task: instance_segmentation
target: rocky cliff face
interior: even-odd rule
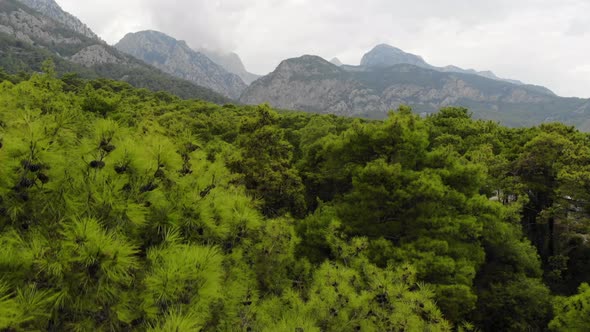
[[[100,38],[88,27],[77,18],[74,16],[62,10],[62,8],[53,0],[17,0],[29,7],[34,9],[46,16],[64,25],[70,29],[91,39],[100,40]]]
[[[423,113],[432,113],[445,106],[460,106],[469,107],[477,117],[497,120],[512,126],[537,124],[544,121],[559,120],[573,122],[573,112],[590,113],[590,106],[587,100],[556,97],[525,85],[518,85],[487,78],[477,75],[458,73],[447,73],[407,64],[400,64],[384,68],[374,68],[358,67],[354,70],[343,68],[315,56],[305,56],[283,61],[274,72],[254,82],[243,94],[240,101],[249,104],[268,102],[275,107],[331,114],[383,118],[389,110],[397,108],[401,104],[411,105],[416,111]]]
[[[237,75],[248,85],[262,76],[248,72],[239,56],[235,53],[226,53],[203,49],[198,50],[205,55],[210,59],[217,64],[221,66],[227,71]]]
[[[85,66],[92,66],[99,63],[101,64],[116,63],[123,61],[121,55],[106,50],[108,46],[98,39],[92,39],[73,30],[68,29],[61,23],[45,15],[41,15],[31,10],[27,12],[26,7],[17,7],[9,8],[5,7],[0,13],[0,32],[3,32],[23,42],[37,47],[41,47],[55,52],[63,58]],[[46,4],[50,8],[60,8],[58,7],[50,7],[52,1],[31,1],[40,5],[41,3]],[[7,0],[3,0],[5,6],[9,6],[12,2]]]
[[[183,41],[179,41],[162,33],[155,31],[143,31],[141,32],[127,34],[120,42],[115,45],[117,49],[158,68],[177,77],[188,80],[202,86],[207,87],[230,98],[239,98],[246,85],[239,76],[230,73],[201,53],[193,50]]]
[[[118,64],[124,62],[124,60],[119,58],[115,55],[110,53],[108,49],[103,45],[96,44],[86,47],[82,49],[71,57],[70,56],[70,60],[74,62],[85,66],[90,67],[97,65],[110,64]]]
[[[57,32],[58,25],[50,19],[43,17],[33,15],[19,8],[12,11],[0,12],[0,31],[12,36],[23,42],[31,44],[39,42],[44,43],[74,45],[78,45],[82,44],[82,39],[75,36],[64,34]]]

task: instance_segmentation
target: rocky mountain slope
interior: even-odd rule
[[[62,8],[53,0],[17,0],[20,2],[31,8],[35,9],[44,15],[64,25],[70,29],[89,38],[99,40],[101,39],[87,26],[74,16],[62,10]]]
[[[267,101],[276,107],[287,109],[302,110],[311,112],[344,115],[359,115],[369,109],[379,113],[385,112],[386,106],[380,102],[380,98],[353,78],[350,74],[334,65],[316,56],[307,56],[283,61],[274,72],[254,82],[243,94],[240,101],[247,104],[259,104]]]
[[[137,87],[167,91],[185,98],[197,98],[222,103],[229,100],[211,90],[174,77],[121,52],[103,42],[77,19],[66,13],[52,0],[26,0],[27,4],[16,0],[0,0],[0,66],[9,73],[39,71],[43,61],[48,58],[53,59],[60,73],[75,72],[86,78],[104,77],[128,82]],[[68,20],[62,23],[64,18]]]
[[[193,50],[183,41],[179,41],[163,33],[155,31],[142,31],[135,33],[129,33],[115,45],[117,49],[177,77],[193,82],[201,86],[207,87],[230,98],[239,98],[246,85],[238,75],[230,73],[203,54]]]
[[[384,67],[388,67],[399,64],[409,64],[430,69],[431,66],[425,62],[423,58],[417,55],[405,52],[400,49],[394,47],[386,44],[379,44],[361,58],[361,66],[369,68]]]
[[[511,126],[533,125],[546,121],[560,121],[575,124],[582,128],[590,128],[590,120],[586,120],[590,112],[590,101],[576,98],[561,98],[535,87],[514,84],[477,75],[453,72],[445,72],[409,64],[398,64],[387,67],[339,67],[319,57],[313,56],[305,56],[298,58],[285,60],[270,74],[254,82],[242,95],[241,101],[248,104],[256,104],[269,101],[275,107],[315,112],[378,118],[384,118],[388,110],[394,109],[401,104],[411,105],[418,113],[432,113],[445,106],[462,106],[470,108],[476,117],[496,120]],[[417,64],[420,59],[414,59]]]
[[[221,66],[227,71],[237,75],[248,85],[262,76],[254,74],[247,71],[243,63],[238,54],[233,52],[227,53],[209,50],[207,49],[201,49],[198,51],[206,55],[210,59],[217,64]]]
[[[478,75],[484,77],[491,79],[509,82],[515,84],[523,84],[522,82],[515,80],[500,78],[490,71],[477,71],[473,69],[463,69],[459,67],[451,65],[443,67],[437,67],[429,64],[420,56],[405,52],[398,48],[385,44],[379,44],[363,56],[360,66],[367,68],[379,68],[388,67],[400,64],[408,64],[437,71]]]

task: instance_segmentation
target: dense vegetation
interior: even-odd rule
[[[273,111],[269,106],[221,106],[133,88],[126,83],[104,80],[84,81],[70,74],[57,79],[54,68],[47,62],[43,73],[24,78],[0,73],[0,210],[0,331],[103,331],[467,331],[584,330],[590,326],[589,248],[590,136],[558,123],[523,129],[508,129],[490,121],[473,120],[464,108],[448,108],[423,119],[404,106],[381,121]]]

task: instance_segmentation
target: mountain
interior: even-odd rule
[[[223,67],[227,71],[237,75],[248,85],[262,76],[254,74],[247,71],[242,61],[238,55],[233,52],[227,53],[221,52],[205,49],[198,50],[205,55],[217,64]]]
[[[108,78],[127,82],[137,87],[169,92],[184,98],[197,98],[219,103],[228,103],[229,99],[211,90],[172,76],[115,49],[101,40],[79,20],[64,11],[52,0],[27,0],[22,2],[15,0],[0,0],[0,66],[8,73],[41,71],[41,62],[49,58],[55,62],[58,73],[74,72],[83,78]]]
[[[520,85],[525,83],[515,80],[500,78],[490,71],[477,71],[473,69],[465,69],[452,65],[441,67],[437,67],[429,64],[420,56],[405,52],[398,48],[385,44],[381,44],[376,46],[370,51],[364,55],[361,61],[361,67],[370,68],[379,68],[388,67],[399,64],[409,64],[424,68],[436,70],[436,71],[469,74],[477,75],[491,79],[498,80]],[[554,94],[548,89],[544,88],[547,93]]]
[[[430,68],[431,66],[424,61],[422,57],[413,54],[407,53],[398,48],[385,44],[380,44],[364,55],[361,61],[361,66],[369,68],[377,68],[388,67],[399,64],[410,64],[421,67]]]
[[[115,45],[117,49],[181,79],[187,80],[211,89],[228,97],[238,99],[246,85],[238,75],[230,73],[203,54],[192,49],[183,41],[177,40],[163,33],[156,31],[142,31],[135,33],[129,33]]]
[[[340,60],[339,58],[335,57],[331,60],[330,61],[331,63],[337,66],[342,66],[343,64]]]
[[[27,6],[36,10],[46,16],[64,25],[70,29],[89,38],[99,40],[101,39],[87,26],[74,16],[62,10],[62,9],[54,0],[17,0],[19,1]]]
[[[511,126],[533,125],[547,121],[561,121],[577,125],[582,129],[590,129],[590,100],[575,98],[562,98],[545,92],[533,86],[518,85],[477,75],[454,72],[445,72],[408,64],[399,64],[387,67],[357,67],[347,66],[339,67],[319,57],[306,55],[299,58],[285,60],[270,74],[258,80],[245,90],[240,101],[249,104],[269,102],[275,107],[321,113],[378,118],[384,118],[388,111],[404,104],[412,106],[416,112],[427,114],[446,106],[461,106],[468,107],[476,117],[495,120]],[[368,58],[369,64],[377,58]]]
[[[385,112],[386,107],[380,102],[379,98],[357,81],[347,72],[319,57],[307,55],[299,58],[292,59],[281,62],[277,69],[268,75],[263,77],[256,81],[244,91],[240,101],[247,104],[257,104],[270,101],[274,106],[285,109],[301,110],[318,113],[326,113],[342,115],[358,115],[366,110],[373,110],[380,113]]]

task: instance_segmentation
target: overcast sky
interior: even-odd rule
[[[358,64],[363,54],[379,43],[387,43],[423,57],[431,64],[441,66],[452,64],[465,68],[494,71],[499,76],[545,86],[564,96],[590,97],[590,0],[412,0],[124,0],[102,0],[98,1],[56,0],[64,9],[77,16],[106,41],[113,45],[127,33],[150,29],[162,31],[176,38],[185,40],[194,48],[204,47],[237,52],[250,72],[265,74],[273,70],[281,60],[306,54],[320,55],[328,60],[335,57],[348,64]]]

